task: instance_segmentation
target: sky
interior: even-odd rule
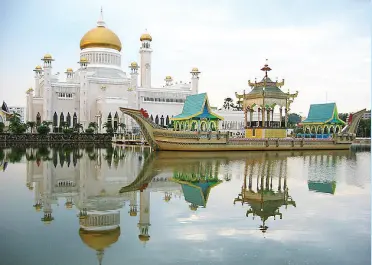
[[[371,9],[369,0],[319,0],[309,1],[293,0],[289,1],[225,0],[190,0],[186,1],[164,0],[152,1],[78,0],[51,1],[45,0],[22,1],[18,0],[4,0],[2,4],[0,43],[0,100],[5,100],[9,106],[17,105],[25,106],[27,89],[34,86],[34,74],[33,70],[45,53],[50,53],[55,58],[52,71],[63,73],[67,67],[78,68],[80,40],[86,32],[95,27],[102,7],[105,24],[117,34],[122,43],[122,67],[127,72],[130,61],[139,61],[140,36],[146,29],[152,36],[152,86],[162,87],[165,75],[171,75],[175,81],[190,81],[190,69],[197,66],[201,72],[198,92],[207,92],[212,105],[221,107],[225,97],[234,97],[235,92],[251,91],[247,80],[261,79],[263,75],[262,68],[267,59],[272,70],[268,75],[273,79],[285,79],[284,91],[300,91],[291,108],[291,112],[307,115],[310,104],[317,103],[336,102],[339,112],[351,112],[371,107],[371,50],[370,27]]]

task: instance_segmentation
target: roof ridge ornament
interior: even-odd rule
[[[267,79],[268,78],[268,74],[267,73],[272,70],[268,65],[268,59],[266,59],[266,63],[262,69],[261,67],[261,71],[264,71],[265,73],[265,78]]]

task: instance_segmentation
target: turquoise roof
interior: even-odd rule
[[[214,183],[208,182],[204,182],[206,183],[199,183],[189,184],[187,183],[181,184],[185,200],[190,203],[200,206],[205,207],[207,202],[208,197],[211,187],[212,187],[218,182],[212,182]]]
[[[173,119],[180,119],[201,118],[207,118],[222,119],[222,118],[210,111],[209,103],[208,100],[207,95],[206,93],[203,93],[199,94],[191,95],[187,97],[183,107],[182,113],[172,118]]]
[[[325,103],[323,104],[312,104],[310,107],[309,111],[308,116],[302,123],[306,124],[307,123],[317,123],[344,124],[344,122],[343,121],[339,119],[336,104],[334,103]]]
[[[329,182],[322,182],[308,181],[308,188],[310,191],[314,191],[322,193],[334,194],[335,192],[336,187],[336,183],[335,181]]]

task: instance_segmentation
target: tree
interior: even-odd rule
[[[339,118],[345,122],[346,122],[347,118],[349,114],[347,113],[339,113]]]
[[[112,123],[110,122],[106,122],[103,124],[103,128],[106,128],[106,132],[109,133],[113,133]]]
[[[124,131],[125,134],[125,131],[126,127],[125,123],[119,123],[118,125],[120,129],[120,131]]]
[[[12,133],[22,133],[26,132],[27,128],[27,125],[21,122],[20,115],[20,114],[14,112],[10,118],[9,121],[10,122],[9,129]]]
[[[2,122],[0,122],[0,133],[3,133],[4,132],[5,124]]]
[[[78,133],[80,133],[80,128],[82,130],[83,129],[83,125],[80,123],[76,123],[74,127],[74,130]]]
[[[371,119],[361,119],[359,123],[359,124],[356,135],[358,137],[367,137],[365,138],[371,137]]]
[[[231,109],[229,108],[234,106],[233,101],[233,99],[229,97],[227,98],[225,98],[224,101],[223,108],[225,109],[229,109],[227,110]]]
[[[94,132],[97,132],[98,127],[98,123],[96,122],[91,122],[88,124],[88,128],[90,128],[94,130]]]
[[[36,126],[36,122],[32,121],[30,121],[26,123],[29,128],[31,129],[31,133],[33,133],[33,131]]]
[[[295,113],[290,113],[288,116],[288,123],[291,127],[292,124],[292,126],[297,124],[301,122],[301,116]]]

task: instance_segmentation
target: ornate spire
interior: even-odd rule
[[[98,21],[97,22],[97,26],[100,27],[104,27],[106,26],[104,21],[103,18],[103,9],[101,5],[101,7],[100,16]]]
[[[267,78],[268,77],[267,72],[272,70],[268,65],[268,59],[266,59],[266,63],[262,69],[261,70],[265,72],[265,78]]]

